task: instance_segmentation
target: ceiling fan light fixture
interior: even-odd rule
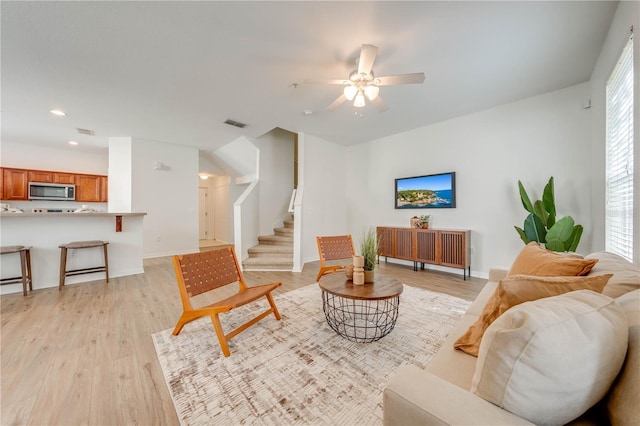
[[[358,108],[366,106],[365,105],[365,100],[364,96],[361,91],[358,91],[358,94],[355,96],[354,107],[358,107]]]
[[[370,101],[373,101],[378,96],[379,92],[379,87],[372,85],[370,85],[365,88],[364,92],[367,97]]]
[[[346,86],[343,91],[345,98],[350,101],[354,99],[358,91],[357,87],[352,85],[348,86]]]

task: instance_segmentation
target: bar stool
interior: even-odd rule
[[[16,277],[0,279],[0,285],[17,283],[21,282],[23,286],[23,295],[27,296],[27,285],[29,286],[29,290],[33,292],[30,252],[30,247],[18,245],[12,246],[4,246],[0,247],[0,255],[19,253],[20,257],[21,273],[21,277]]]
[[[61,290],[65,283],[66,276],[85,274],[99,272],[105,272],[106,276],[106,281],[109,282],[108,260],[107,241],[95,240],[89,241],[76,241],[60,245],[61,250],[60,267],[59,290]],[[81,249],[92,248],[95,247],[103,247],[104,259],[104,266],[100,266],[71,270],[67,270],[66,267],[68,249]]]

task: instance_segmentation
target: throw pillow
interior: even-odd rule
[[[509,275],[514,275],[519,274],[541,276],[580,276],[588,274],[589,272],[598,261],[598,259],[586,259],[574,256],[566,256],[562,254],[544,249],[535,242],[531,242],[524,247],[518,255],[512,265]]]
[[[640,267],[620,256],[609,252],[596,252],[585,257],[588,259],[594,258],[599,260],[596,266],[591,270],[590,274],[614,273],[614,275],[605,288],[601,293],[613,298],[616,298],[624,294],[635,290],[640,289]]]
[[[629,326],[629,339],[626,360],[618,377],[609,392],[607,403],[607,409],[612,426],[623,425],[629,425],[637,423],[640,416],[640,304],[640,290],[635,290],[616,299],[617,303],[621,306],[626,315]]]
[[[501,315],[512,307],[525,302],[562,294],[573,291],[586,289],[601,292],[613,274],[581,277],[544,277],[521,275],[510,276],[500,281],[495,291],[486,304],[478,320],[474,322],[464,334],[454,342],[454,347],[474,356],[478,356],[480,344],[486,329]]]
[[[579,417],[603,397],[615,379],[624,361],[628,343],[628,326],[623,309],[611,298],[591,291],[582,290],[522,304],[508,311],[494,322],[487,330],[481,346],[475,373],[472,382],[471,392],[502,408],[538,425],[565,424]]]

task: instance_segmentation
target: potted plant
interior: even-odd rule
[[[420,224],[422,229],[428,229],[430,218],[431,215],[421,215],[419,219],[420,219]]]
[[[520,195],[523,206],[529,213],[524,222],[523,228],[515,226],[516,230],[525,244],[534,241],[545,245],[546,249],[558,252],[575,251],[580,241],[583,230],[582,225],[575,225],[574,219],[570,216],[566,216],[556,221],[556,212],[554,190],[554,181],[552,176],[544,189],[542,200],[537,200],[532,203],[520,180],[518,183]]]
[[[379,238],[375,228],[370,228],[362,234],[360,244],[360,252],[364,259],[364,264],[365,282],[370,283],[374,281],[374,273],[379,244]]]

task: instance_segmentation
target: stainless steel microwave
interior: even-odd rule
[[[37,182],[29,182],[29,200],[52,200],[71,201],[75,201],[75,185],[69,184],[41,183]]]

